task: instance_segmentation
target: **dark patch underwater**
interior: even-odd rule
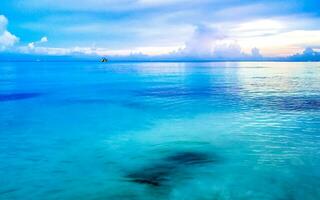
[[[10,101],[14,101],[28,99],[34,98],[38,97],[42,95],[42,93],[38,93],[34,92],[32,93],[16,93],[4,94],[0,94],[0,102]]]
[[[165,157],[158,162],[139,169],[127,174],[125,177],[129,182],[157,187],[165,185],[169,183],[171,179],[173,179],[175,175],[182,171],[187,167],[193,167],[206,164],[213,163],[217,163],[221,160],[217,156],[201,152],[195,152],[187,151],[185,152],[178,152],[169,155]]]

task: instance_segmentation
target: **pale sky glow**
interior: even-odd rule
[[[239,25],[239,26],[232,30],[236,36],[236,39],[244,51],[249,51],[252,46],[259,48],[264,55],[271,56],[287,56],[295,52],[302,50],[304,46],[313,46],[316,44],[320,44],[320,31],[316,30],[299,30],[287,31],[288,27],[286,21],[268,20],[256,20],[258,21],[247,22]]]
[[[263,35],[272,34],[276,34],[278,33],[285,28],[285,24],[283,22],[275,20],[257,20],[255,21],[247,22],[239,24],[234,30],[233,28],[233,32],[237,32],[244,36],[250,37],[251,36]]]
[[[297,30],[299,31],[294,31],[281,33],[272,35],[263,36],[242,38],[238,40],[239,44],[243,47],[249,47],[254,45],[259,48],[264,55],[271,56],[277,56],[275,55],[285,56],[289,55],[295,52],[304,50],[300,47],[304,45],[308,46],[312,46],[315,44],[319,44],[319,39],[320,31],[309,31]]]
[[[219,57],[231,57],[238,58],[251,55],[252,49],[256,48],[261,55],[272,57],[287,56],[299,53],[310,47],[316,49],[320,48],[320,19],[319,2],[315,0],[295,0],[281,1],[271,0],[253,1],[228,0],[224,1],[212,0],[195,1],[183,0],[78,0],[76,4],[73,0],[13,0],[0,2],[0,53],[9,52],[33,54],[66,55],[77,54],[98,55],[129,56],[133,54],[156,56],[212,58]]]

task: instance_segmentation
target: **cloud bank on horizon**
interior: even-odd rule
[[[195,2],[191,0],[80,0],[76,3],[72,0],[14,0],[0,2],[0,53],[10,53],[36,55],[76,55],[80,54],[143,59],[143,58],[178,59],[243,59],[252,60],[266,58],[272,58],[289,57],[296,60],[320,60],[320,9],[320,2],[316,0],[289,0],[285,1],[267,0],[204,0]]]
[[[8,48],[8,47],[12,47],[13,45],[19,41],[19,38],[14,35],[7,30],[7,26],[8,22],[7,18],[3,15],[0,15],[0,50],[4,50]]]

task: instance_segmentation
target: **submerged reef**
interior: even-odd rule
[[[153,186],[157,186],[155,187],[161,186],[167,183],[172,178],[180,172],[189,167],[202,165],[208,163],[216,163],[221,160],[215,155],[210,154],[202,152],[190,152],[186,151],[184,152],[178,152],[171,154],[167,156],[155,163],[141,168],[132,172],[131,172],[126,175],[126,179],[131,182]]]

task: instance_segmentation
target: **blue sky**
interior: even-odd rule
[[[265,56],[266,57],[287,56],[303,52],[305,48],[312,48],[316,53],[320,48],[320,1],[314,0],[288,0],[284,1],[274,0],[226,0],[222,1],[213,0],[112,0],[4,0],[0,2],[0,51],[32,54],[65,55],[80,53],[96,55],[116,55],[127,56],[133,54],[155,56],[162,56],[167,55],[172,57],[189,56],[204,58],[232,58]]]

